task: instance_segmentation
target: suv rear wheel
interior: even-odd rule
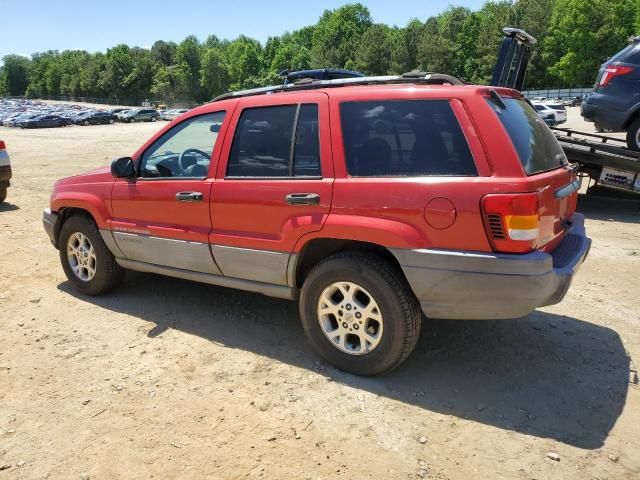
[[[636,151],[640,151],[640,117],[632,122],[627,131],[626,139],[628,148]]]
[[[8,190],[6,186],[0,186],[0,203],[5,201],[5,200],[7,196],[7,190]]]
[[[415,347],[420,331],[422,315],[418,301],[403,277],[392,264],[373,254],[356,251],[339,253],[326,259],[313,268],[305,280],[301,293],[300,308],[303,326],[311,343],[321,356],[338,368],[359,375],[374,375],[390,371],[403,362]]]
[[[61,227],[59,239],[59,254],[63,269],[68,279],[80,292],[90,295],[99,295],[105,293],[114,288],[120,283],[123,277],[124,271],[117,263],[114,257],[105,244],[95,224],[85,217],[76,215],[68,219]]]

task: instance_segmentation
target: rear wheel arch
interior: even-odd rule
[[[334,238],[316,238],[308,241],[302,248],[290,270],[290,277],[289,281],[290,285],[298,289],[301,288],[309,272],[319,263],[326,258],[339,252],[352,251],[358,251],[365,252],[376,256],[389,263],[389,265],[400,273],[402,277],[406,279],[398,261],[388,248],[376,243]]]
[[[626,131],[639,117],[640,119],[640,104],[634,106],[631,112],[628,116],[622,128]]]

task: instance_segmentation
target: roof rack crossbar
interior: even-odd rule
[[[226,93],[213,98],[210,103],[232,98],[236,98],[282,92],[306,90],[347,86],[368,85],[401,84],[437,84],[465,85],[461,80],[451,75],[436,73],[425,73],[421,76],[410,76],[398,75],[344,78],[328,80],[320,80],[304,79],[304,82],[281,85],[263,87]]]

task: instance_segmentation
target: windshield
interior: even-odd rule
[[[520,160],[526,173],[530,175],[558,168],[567,164],[567,159],[560,145],[551,131],[544,122],[525,100],[501,97],[505,107],[504,109],[489,99],[487,101],[496,113],[504,126],[518,154]]]

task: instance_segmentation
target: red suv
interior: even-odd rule
[[[368,376],[395,368],[410,354],[418,338],[423,317],[454,319],[497,319],[521,317],[536,308],[560,302],[590,247],[582,215],[575,213],[579,183],[555,137],[519,92],[508,89],[465,85],[449,76],[429,75],[417,78],[394,77],[315,80],[225,95],[170,122],[131,156],[115,160],[111,167],[57,181],[43,225],[57,249],[67,278],[82,292],[96,296],[118,285],[126,269],[156,273],[299,301],[303,326],[311,343],[324,358],[341,369]]]

